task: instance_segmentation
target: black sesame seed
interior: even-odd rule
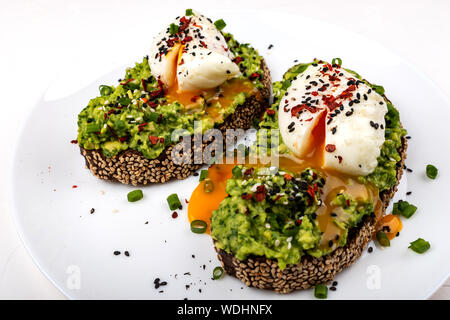
[[[369,253],[372,253],[373,252],[373,248],[371,247],[369,247],[368,250]]]
[[[119,251],[114,251],[114,255],[116,255],[116,256],[121,254],[121,252]]]
[[[90,211],[91,215],[92,214],[96,211],[95,210],[93,207]]]
[[[411,195],[412,193],[413,192],[410,191],[406,192],[406,195]]]
[[[331,292],[332,291],[336,291],[337,290],[336,287],[332,286],[333,287],[330,287]]]

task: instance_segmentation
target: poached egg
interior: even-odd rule
[[[332,66],[326,63],[316,63],[311,65],[294,79],[280,103],[279,108],[279,126],[283,140],[289,149],[301,159],[308,158],[312,153],[319,154],[319,163],[324,169],[335,170],[349,175],[362,176],[368,175],[375,169],[385,135],[385,115],[387,111],[386,103],[383,97],[362,81],[355,78],[353,74],[337,66]]]
[[[230,79],[241,75],[239,68],[233,61],[234,57],[222,34],[216,27],[211,20],[200,14],[195,12],[190,16],[177,17],[173,23],[177,28],[176,32],[170,32],[170,28],[161,31],[154,39],[150,49],[149,62],[153,75],[162,81],[166,87],[176,86],[178,92],[184,92],[214,88],[219,86]]]

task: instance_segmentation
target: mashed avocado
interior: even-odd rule
[[[402,137],[406,135],[406,130],[401,127],[399,113],[388,99],[384,95],[384,87],[371,84],[354,71],[345,68],[348,72],[354,73],[355,77],[364,82],[383,96],[387,104],[388,112],[385,117],[386,124],[385,135],[385,141],[381,148],[380,156],[378,158],[378,165],[372,173],[364,177],[359,177],[360,182],[371,183],[377,187],[380,192],[391,188],[397,183],[396,172],[396,168],[397,164],[401,159],[398,149],[402,143]],[[273,115],[265,113],[262,120],[259,124],[259,128],[274,129],[278,129],[278,108],[280,101],[290,86],[293,79],[299,74],[305,71],[308,66],[318,61],[314,61],[310,63],[298,64],[289,69],[284,75],[282,81],[273,83],[274,101],[270,109],[275,110]],[[280,135],[278,152],[282,154],[290,152],[282,140]]]
[[[297,264],[305,253],[317,257],[330,253],[332,248],[320,246],[321,234],[316,213],[320,203],[320,193],[325,181],[317,172],[311,169],[307,169],[298,174],[286,171],[273,174],[263,174],[267,168],[254,169],[237,165],[233,171],[233,177],[227,181],[226,191],[228,195],[221,203],[218,209],[214,211],[211,220],[211,235],[216,241],[217,247],[235,255],[239,260],[243,260],[250,256],[264,256],[270,259],[276,259],[282,270],[289,264]],[[334,201],[336,205],[341,206],[346,213],[346,220],[340,220],[334,218],[333,222],[343,230],[343,235],[339,240],[336,246],[345,246],[348,229],[357,225],[364,216],[373,212],[373,207],[371,203],[357,201],[344,194],[339,194]]]
[[[142,61],[131,68],[127,69],[124,79],[119,81],[119,86],[100,86],[100,96],[90,100],[88,104],[78,115],[78,143],[87,150],[101,149],[105,156],[112,157],[129,148],[139,151],[148,159],[157,158],[166,147],[172,144],[171,137],[172,132],[177,129],[185,129],[192,135],[194,131],[194,121],[202,121],[203,132],[222,122],[226,117],[234,112],[236,107],[244,103],[248,94],[243,92],[236,92],[231,99],[231,103],[224,107],[218,101],[216,106],[221,116],[219,120],[214,119],[205,112],[205,104],[194,111],[186,110],[185,106],[178,102],[168,103],[161,83],[152,76],[148,61],[148,57],[144,57]],[[260,67],[262,58],[254,48],[247,44],[241,44],[235,40],[231,34],[224,33],[228,46],[236,57],[235,61],[238,65],[242,73],[241,79],[248,79],[256,89],[263,86],[260,80],[263,72]],[[221,86],[228,86],[227,82]]]

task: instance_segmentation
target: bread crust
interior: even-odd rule
[[[278,293],[288,293],[295,290],[311,288],[319,284],[324,284],[333,280],[336,274],[351,265],[360,257],[367,245],[372,239],[375,232],[376,225],[378,221],[376,217],[368,216],[361,221],[360,226],[350,229],[349,232],[346,245],[338,248],[330,254],[317,258],[308,255],[304,256],[298,264],[294,265],[289,265],[283,270],[280,269],[276,260],[272,260],[261,256],[254,256],[241,261],[231,254],[214,246],[224,270],[230,275],[239,279],[248,286],[263,289],[272,290]],[[398,151],[402,159],[397,164],[397,184],[391,188],[380,193],[380,198],[382,205],[380,217],[384,215],[391,199],[395,194],[402,175],[406,158],[407,142],[406,138],[402,136],[402,144]]]
[[[141,152],[131,149],[126,150],[111,158],[106,157],[101,150],[97,149],[91,150],[87,150],[80,146],[80,153],[85,159],[86,166],[95,176],[105,180],[127,184],[138,185],[145,185],[155,183],[164,183],[173,179],[185,179],[205,164],[195,164],[193,160],[194,153],[199,151],[192,142],[191,162],[184,164],[177,164],[172,161],[172,151],[175,146],[169,146],[155,159],[146,159]],[[225,130],[230,129],[249,129],[255,118],[259,117],[264,110],[269,107],[269,103],[271,88],[271,74],[263,58],[260,68],[264,71],[261,80],[263,88],[259,90],[257,94],[251,96],[241,105],[236,108],[235,112],[226,118],[224,122],[217,127],[222,132],[224,139],[223,143],[226,144]],[[212,142],[202,143],[202,150]]]

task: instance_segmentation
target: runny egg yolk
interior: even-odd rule
[[[319,227],[322,233],[320,247],[330,247],[330,243],[337,243],[343,234],[343,230],[336,225],[334,221],[346,221],[347,214],[342,207],[334,205],[333,201],[339,193],[343,193],[358,201],[370,201],[374,206],[374,212],[377,219],[381,217],[382,207],[378,190],[375,186],[359,182],[357,178],[333,170],[323,169],[323,154],[325,139],[324,128],[326,115],[324,114],[313,131],[307,154],[304,160],[291,155],[279,155],[279,170],[287,170],[299,174],[307,168],[312,168],[320,171],[325,180],[325,185],[322,189],[320,198],[322,203],[316,213]],[[227,196],[225,189],[227,179],[231,178],[234,164],[215,164],[208,169],[209,179],[214,183],[214,191],[210,193],[205,192],[204,187],[205,181],[201,182],[192,194],[188,208],[189,221],[202,220],[208,223],[208,233],[212,212],[218,208],[222,200]],[[398,221],[394,218],[386,218],[384,223],[392,226],[392,230],[399,230]],[[262,165],[252,165],[257,168]],[[389,238],[393,234],[388,234]]]
[[[227,180],[232,177],[232,170],[235,164],[213,164],[208,170],[208,177],[207,179],[213,183],[214,188],[212,192],[205,192],[205,183],[207,180],[202,180],[193,192],[189,201],[188,210],[188,216],[189,222],[196,220],[203,220],[208,224],[207,233],[210,231],[210,219],[213,211],[217,209],[220,203],[226,196],[225,188]]]

